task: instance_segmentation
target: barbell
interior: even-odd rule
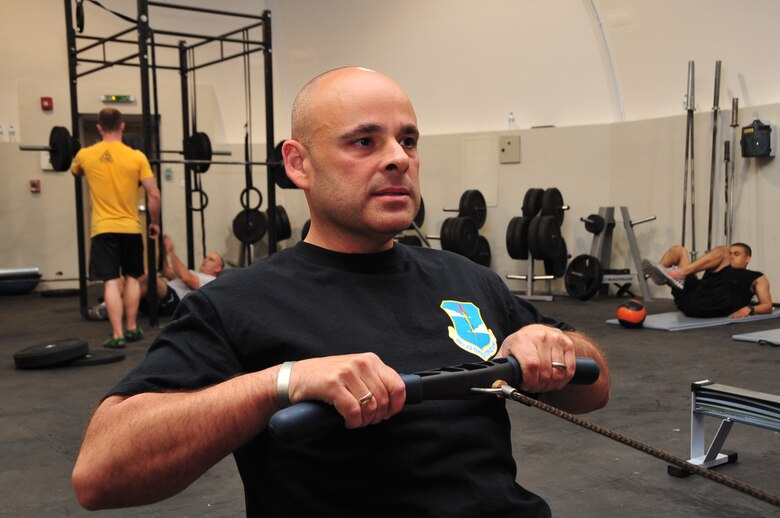
[[[216,160],[211,159],[215,155],[230,155],[230,151],[212,151],[210,139],[207,134],[202,132],[196,132],[186,140],[184,151],[164,151],[168,153],[178,153],[184,155],[184,159],[149,159],[149,163],[160,164],[188,164],[193,166],[193,170],[197,173],[205,173],[212,164],[225,165],[257,165],[268,166],[274,177],[274,181],[280,188],[296,188],[284,172],[281,154],[281,142],[275,147],[273,160],[269,162],[260,161]],[[53,170],[60,172],[68,171],[74,158],[81,146],[79,142],[73,138],[67,128],[60,126],[54,126],[50,132],[49,146],[31,145],[20,145],[19,149],[23,151],[48,151]],[[137,138],[130,136],[123,136],[124,144],[139,150],[140,144]]]

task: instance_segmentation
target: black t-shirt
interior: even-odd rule
[[[152,345],[147,357],[110,394],[202,388],[238,375],[263,369],[291,360],[372,351],[401,374],[490,359],[507,336],[526,324],[540,322],[571,329],[543,316],[534,305],[513,295],[495,272],[450,252],[400,245],[380,254],[342,254],[301,243],[246,268],[229,271],[183,300],[174,318]],[[548,504],[515,483],[516,466],[512,456],[509,421],[503,399],[485,398],[465,401],[428,401],[408,406],[385,423],[356,430],[341,429],[287,445],[277,444],[265,430],[234,453],[244,484],[248,516],[433,516],[462,517],[550,516]]]
[[[672,293],[678,308],[685,314],[692,317],[711,318],[728,316],[745,306],[749,305],[754,294],[752,286],[756,279],[762,276],[761,272],[744,269],[736,269],[728,266],[719,271],[706,271],[700,280],[694,275],[687,276],[683,290],[673,289]]]

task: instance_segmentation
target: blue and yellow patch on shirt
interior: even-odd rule
[[[492,330],[488,329],[482,318],[480,309],[472,303],[449,300],[441,302],[441,308],[448,316],[452,322],[453,326],[448,326],[449,337],[462,349],[479,357],[484,361],[492,357],[497,351],[497,342]]]

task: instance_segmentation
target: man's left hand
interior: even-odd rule
[[[506,338],[498,352],[496,357],[514,356],[519,362],[522,372],[522,383],[519,388],[527,392],[538,393],[562,389],[571,380],[576,368],[576,358],[574,341],[562,331],[556,328],[539,324],[533,324],[522,328]]]

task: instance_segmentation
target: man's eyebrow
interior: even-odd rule
[[[361,124],[353,129],[344,133],[339,136],[340,140],[350,140],[358,137],[362,135],[374,133],[381,131],[381,126],[377,124]]]
[[[378,124],[368,123],[366,124],[362,124],[349,131],[346,132],[340,135],[340,140],[350,140],[355,139],[363,135],[376,133],[382,131],[382,126]],[[401,134],[419,137],[419,130],[415,124],[406,124],[401,129]]]

